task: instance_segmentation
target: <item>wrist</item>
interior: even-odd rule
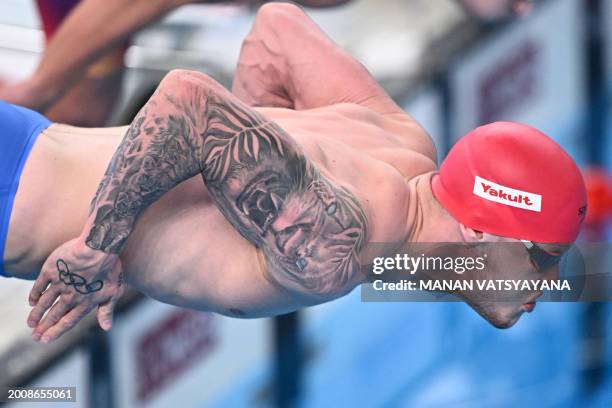
[[[87,239],[87,235],[83,232],[74,242],[74,252],[76,257],[85,261],[93,260],[103,258],[110,257],[114,255],[114,254],[103,251],[100,249],[92,248],[88,243]]]

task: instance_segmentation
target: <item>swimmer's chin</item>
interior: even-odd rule
[[[519,315],[508,319],[491,319],[483,316],[491,325],[498,329],[508,329],[515,325],[517,323],[521,316]]]
[[[508,329],[515,325],[521,317],[523,313],[520,311],[515,312],[506,310],[496,310],[496,307],[490,308],[480,308],[474,305],[470,305],[474,310],[490,324],[494,327],[498,329]]]

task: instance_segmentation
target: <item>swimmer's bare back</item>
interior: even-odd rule
[[[214,199],[199,175],[176,186],[149,207],[139,219],[121,254],[128,281],[156,299],[174,304],[238,316],[253,317],[281,313],[341,296],[363,280],[353,266],[340,270],[329,267],[331,255],[309,228],[345,233],[353,250],[366,242],[403,241],[411,228],[406,180],[435,169],[435,150],[427,134],[395,105],[358,63],[334,45],[298,8],[288,5],[264,6],[243,48],[232,95],[204,75],[182,71],[170,74],[165,81],[174,85],[158,92],[170,92],[187,116],[190,97],[179,93],[198,86],[215,89],[216,116],[222,124],[230,118],[245,129],[268,129],[265,137],[278,142],[277,148],[301,161],[304,193],[290,202],[285,193],[293,187],[280,184],[263,168],[257,169],[261,184],[240,185],[233,202],[243,204],[239,209],[218,193]],[[38,140],[24,171],[12,219],[6,256],[8,270],[23,273],[37,268],[55,247],[80,234],[88,215],[89,205],[105,169],[122,140],[126,128],[89,130],[54,125]],[[295,65],[271,61],[264,49],[276,49],[287,54],[284,41],[301,41],[314,45],[299,54],[311,57]],[[255,152],[253,142],[242,139],[233,145],[230,161]],[[286,82],[277,86],[267,76],[261,66],[275,66]],[[356,250],[354,255],[338,249],[349,266],[369,262]],[[309,252],[291,259],[292,265],[283,265],[291,248]],[[281,196],[284,201],[282,217],[270,210]],[[255,106],[276,105],[285,108],[246,108],[235,96]],[[235,214],[249,215],[248,225]],[[302,87],[301,79],[317,86]],[[252,53],[260,47],[258,63]],[[283,157],[272,159],[281,167]],[[221,166],[214,171],[224,172],[227,167]],[[279,194],[267,189],[272,184]],[[283,39],[276,30],[283,31]]]

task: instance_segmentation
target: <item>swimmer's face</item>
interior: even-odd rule
[[[476,276],[472,275],[469,279],[482,279],[490,281],[504,280],[515,281],[530,281],[555,280],[559,278],[559,263],[547,267],[538,261],[528,250],[524,243],[516,240],[498,237],[498,242],[484,245],[487,256],[487,267]],[[496,328],[508,328],[514,325],[525,312],[531,313],[534,309],[537,299],[543,294],[539,290],[509,290],[505,289],[500,291],[474,291],[460,294],[470,306]],[[560,257],[570,247],[565,245],[547,244],[536,244],[538,248],[544,251],[552,257]],[[541,266],[545,266],[544,270]]]

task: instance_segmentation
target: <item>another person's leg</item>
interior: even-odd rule
[[[123,59],[127,45],[123,44],[106,53],[106,55],[90,65],[85,76],[76,81],[60,99],[56,101],[45,111],[45,115],[55,122],[87,127],[99,127],[105,125],[109,118],[120,92],[123,77],[125,69]],[[47,0],[36,0],[47,42],[49,42],[66,18],[80,2],[80,0],[65,0],[60,2]]]
[[[51,107],[45,111],[45,115],[55,122],[84,127],[101,127],[107,124],[115,106],[120,93],[125,69],[123,61],[125,47],[122,47],[111,52],[89,67],[87,74],[79,80],[57,101]]]

